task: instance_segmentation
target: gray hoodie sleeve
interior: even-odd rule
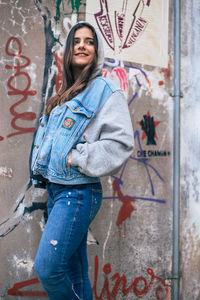
[[[129,112],[127,102],[122,91],[118,91],[114,92],[85,131],[81,139],[81,143],[77,144],[76,149],[72,149],[71,165],[78,167],[79,171],[89,176],[94,177],[109,175],[111,175],[119,171],[119,170],[128,157],[132,154],[134,147],[134,143],[133,130]]]

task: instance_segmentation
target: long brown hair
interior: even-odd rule
[[[63,56],[63,66],[62,83],[60,89],[56,95],[49,98],[46,105],[44,112],[46,114],[50,114],[51,110],[58,105],[62,105],[66,101],[68,101],[74,97],[85,88],[89,80],[94,69],[96,68],[98,56],[98,42],[96,33],[93,27],[89,24],[84,22],[80,22],[75,25],[70,31],[67,38],[66,42],[65,49]],[[74,43],[74,35],[76,30],[84,27],[88,27],[92,31],[94,40],[95,52],[94,60],[90,64],[86,65],[76,80],[74,79],[72,67],[72,63]]]

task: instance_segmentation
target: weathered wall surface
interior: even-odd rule
[[[200,274],[199,270],[200,258],[200,199],[199,195],[200,177],[200,140],[199,127],[200,105],[199,98],[200,100],[200,71],[199,67],[200,55],[199,47],[200,43],[200,37],[199,33],[200,25],[199,15],[200,9],[200,3],[196,0],[187,1],[182,10],[182,51],[181,60],[182,91],[183,97],[181,100],[181,253],[182,263],[181,267],[182,275],[182,299],[200,299]]]
[[[126,93],[135,132],[135,151],[117,176],[103,178],[104,198],[101,210],[91,226],[88,241],[88,251],[91,281],[93,286],[95,300],[112,299],[171,299],[170,290],[170,283],[172,260],[172,194],[173,184],[172,180],[173,170],[173,100],[170,95],[173,83],[173,51],[171,42],[173,38],[173,9],[170,1],[169,28],[169,66],[165,69],[109,59],[105,61],[104,74],[119,83]],[[76,20],[85,19],[85,1],[12,0],[8,1],[1,0],[0,4],[1,30],[1,73],[0,148],[0,258],[0,299],[41,299],[47,297],[38,281],[33,269],[34,258],[45,223],[46,215],[45,208],[46,194],[45,190],[35,188],[29,184],[29,153],[38,118],[46,100],[59,87],[61,75],[62,55],[65,38],[70,27]],[[183,90],[182,121],[181,202],[182,222],[181,241],[183,278],[181,287],[182,299],[199,299],[200,287],[198,264],[199,260],[199,201],[198,184],[199,180],[198,157],[199,139],[197,134],[198,124],[198,98],[199,94],[197,62],[199,57],[198,47],[199,43],[198,35],[199,21],[195,16],[200,8],[196,0],[183,6],[183,43],[182,64]],[[153,116],[148,131],[142,124],[147,125],[145,119]],[[189,32],[188,25],[193,23],[193,30]],[[194,272],[193,283],[189,284]]]

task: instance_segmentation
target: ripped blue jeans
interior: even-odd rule
[[[92,290],[88,274],[87,245],[87,233],[89,225],[96,215],[100,207],[102,199],[102,191],[101,182],[96,183],[71,186],[53,184],[51,183],[47,185],[48,195],[47,207],[48,209],[48,220],[40,242],[34,265],[37,275],[49,297],[52,300],[92,300]]]

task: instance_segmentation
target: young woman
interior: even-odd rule
[[[93,27],[88,22],[78,22],[70,31],[67,38],[63,61],[63,82],[59,93],[48,100],[35,137],[32,155],[32,175],[38,182],[45,183],[48,191],[48,220],[43,233],[35,260],[35,270],[46,292],[51,300],[67,300],[73,299],[92,300],[92,290],[88,275],[87,248],[87,232],[90,224],[96,215],[100,207],[102,199],[102,189],[100,181],[101,176],[110,175],[117,172],[133,150],[133,131],[126,100],[121,90],[110,80],[103,78],[101,74],[104,58],[102,43]]]

